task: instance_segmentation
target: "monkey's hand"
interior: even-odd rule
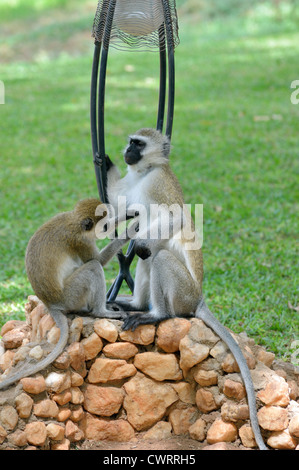
[[[110,157],[106,154],[105,153],[106,166],[106,170],[109,171],[114,165],[115,164],[111,161]]]
[[[149,258],[152,254],[151,250],[146,246],[146,244],[136,242],[135,245],[135,252],[137,256],[143,260],[145,260]]]

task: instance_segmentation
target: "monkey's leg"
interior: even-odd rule
[[[144,314],[131,315],[126,318],[123,327],[124,331],[131,328],[134,331],[136,327],[142,324],[150,324],[159,322],[175,316],[193,316],[197,306],[200,295],[200,287],[193,279],[190,273],[183,263],[170,252],[166,250],[162,250],[157,253],[152,262],[152,266],[150,274],[150,287],[152,310]]]
[[[72,275],[68,277],[65,283],[64,290],[65,306],[67,311],[79,313],[81,312],[93,316],[101,318],[122,319],[126,317],[125,312],[107,310],[106,305],[106,286],[104,272],[100,263],[96,260],[91,260],[78,268]]]

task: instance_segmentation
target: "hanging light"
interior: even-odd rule
[[[133,36],[142,36],[150,34],[158,29],[164,21],[164,14],[161,0],[117,0],[115,9],[114,18],[115,24],[120,30]]]

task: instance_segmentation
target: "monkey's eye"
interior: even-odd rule
[[[130,145],[134,144],[137,147],[141,149],[145,147],[145,142],[142,141],[137,139],[131,139],[130,141]]]
[[[81,227],[82,225],[83,230],[88,231],[89,231],[93,228],[94,224],[92,219],[91,218],[88,218],[84,219],[81,223]]]

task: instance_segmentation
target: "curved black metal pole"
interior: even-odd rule
[[[162,0],[165,22],[168,56],[168,103],[167,120],[166,135],[171,139],[172,134],[174,111],[175,87],[175,71],[174,50],[174,46],[173,27],[172,25],[169,4],[167,0]]]
[[[160,79],[159,98],[158,115],[157,120],[157,124],[156,128],[161,132],[163,131],[164,118],[165,112],[166,90],[166,51],[164,46],[165,34],[165,27],[163,22],[159,30],[159,38],[160,60]]]
[[[116,0],[110,0],[104,33],[102,43],[96,42],[95,47],[92,71],[91,90],[91,132],[94,161],[96,177],[100,197],[103,202],[108,202],[107,191],[107,177],[105,153],[105,129],[104,125],[105,109],[105,95],[106,75],[109,45]],[[160,49],[160,77],[159,100],[157,123],[157,129],[162,132],[164,123],[166,96],[167,66],[167,57],[168,59],[168,102],[166,135],[171,139],[173,124],[175,85],[174,50],[173,37],[173,32],[168,2],[168,0],[162,0],[164,12],[165,22],[159,29]],[[125,256],[121,251],[117,254],[120,267],[119,274],[107,294],[107,299],[111,302],[115,300],[124,280],[126,281],[132,293],[134,290],[134,282],[130,272],[130,266],[135,256],[134,241],[132,240],[129,245],[128,251]],[[167,43],[167,56],[166,54],[165,43]],[[165,42],[165,29],[167,39]],[[97,99],[97,87],[98,89],[98,102]]]

